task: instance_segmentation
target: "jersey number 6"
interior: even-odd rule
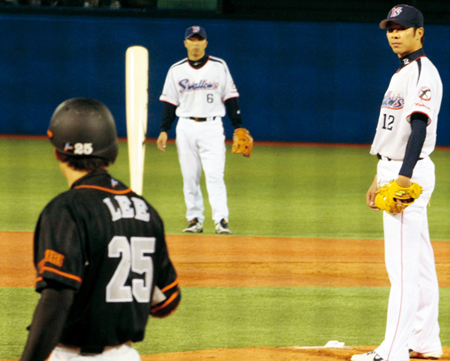
[[[113,276],[108,284],[106,288],[106,301],[111,303],[118,302],[132,302],[134,297],[138,303],[149,303],[153,278],[153,259],[148,254],[155,253],[155,238],[145,237],[131,237],[131,245],[126,236],[115,236],[108,245],[108,256],[111,258],[117,258],[122,257]],[[132,272],[142,275],[146,275],[144,279],[132,279],[132,286],[125,285],[129,276],[130,268]]]

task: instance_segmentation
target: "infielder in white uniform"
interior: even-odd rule
[[[377,209],[375,202],[376,192],[379,187],[395,179],[400,187],[409,187],[413,181],[423,187],[422,193],[418,199],[399,214],[384,213],[385,262],[391,285],[389,300],[385,338],[381,345],[374,351],[361,355],[353,355],[352,361],[405,361],[410,359],[410,353],[419,358],[439,358],[443,354],[439,336],[438,311],[439,289],[435,266],[434,255],[429,236],[427,216],[427,207],[435,185],[434,164],[429,157],[435,146],[438,116],[442,97],[442,83],[437,69],[425,55],[423,49],[423,17],[420,11],[409,5],[397,5],[389,11],[388,18],[380,22],[380,28],[387,29],[387,38],[393,51],[400,58],[400,67],[393,76],[383,100],[375,136],[370,153],[379,157],[379,161],[375,178],[367,193],[367,203],[372,209]]]
[[[208,43],[205,29],[199,26],[193,26],[186,29],[184,45],[187,49],[188,57],[172,65],[168,72],[160,100],[164,103],[160,134],[157,141],[157,146],[161,151],[165,151],[169,131],[175,118],[179,118],[176,129],[176,143],[184,184],[184,195],[187,208],[186,217],[190,225],[183,232],[198,233],[203,232],[204,214],[204,206],[200,183],[202,167],[205,173],[207,189],[212,210],[212,216],[217,234],[231,234],[228,224],[229,213],[228,209],[226,188],[224,180],[225,158],[225,138],[222,118],[227,113],[234,127],[239,128],[242,123],[238,101],[239,94],[235,86],[227,65],[224,60],[204,54]]]

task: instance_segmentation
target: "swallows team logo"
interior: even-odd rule
[[[387,93],[386,94],[382,103],[382,108],[386,108],[396,110],[402,109],[404,106],[405,101],[403,97],[402,98],[400,94],[396,95],[391,91]]]
[[[390,18],[396,17],[400,15],[402,11],[402,7],[396,7],[391,10]]]
[[[431,99],[431,90],[429,87],[423,86],[419,91],[418,96],[424,101],[430,101]]]
[[[201,80],[198,82],[190,82],[189,79],[184,79],[179,82],[180,90],[179,89],[180,94],[187,92],[203,90],[213,90],[218,89],[219,85],[219,83],[215,82],[214,81],[210,82],[207,80]]]

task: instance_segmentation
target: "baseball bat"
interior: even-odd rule
[[[126,114],[127,132],[130,172],[130,186],[133,191],[142,196],[143,188],[144,161],[145,159],[145,145],[147,129],[148,115],[148,76],[149,60],[148,51],[145,47],[139,46],[131,46],[126,51]]]

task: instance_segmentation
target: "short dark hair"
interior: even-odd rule
[[[66,155],[56,150],[57,159],[62,162],[66,163],[72,168],[76,170],[93,172],[107,167],[113,163],[109,160],[105,158],[88,156],[74,156]]]

